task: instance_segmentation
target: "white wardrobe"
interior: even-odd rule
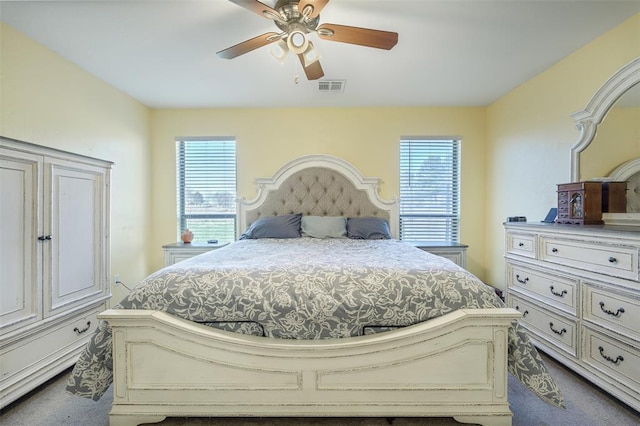
[[[0,409],[72,365],[97,325],[96,315],[107,308],[110,296],[109,239],[109,193],[111,162],[101,160],[0,137]]]

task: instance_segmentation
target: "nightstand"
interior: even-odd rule
[[[403,241],[425,251],[449,259],[461,267],[466,268],[466,252],[468,245],[452,242],[432,242],[410,241]]]
[[[186,243],[180,242],[168,244],[162,246],[164,252],[165,266],[168,266],[206,252],[223,247],[230,243],[217,243],[213,244],[197,242]]]

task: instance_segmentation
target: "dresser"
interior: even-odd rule
[[[179,242],[163,245],[164,259],[165,267],[206,252],[223,247],[229,243],[206,243],[194,242],[188,243]]]
[[[639,269],[640,229],[632,227],[594,225],[588,226],[553,224],[505,223],[505,248],[507,304],[523,313],[522,323],[537,347],[611,394],[635,409],[640,411],[640,280]]]
[[[109,162],[4,138],[0,138],[0,262],[0,406],[1,408],[73,365],[97,325],[97,314],[107,308],[110,296],[109,241],[109,186],[111,166]]]

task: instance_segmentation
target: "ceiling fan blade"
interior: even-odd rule
[[[298,9],[300,13],[304,15],[305,7],[310,7],[310,11],[307,17],[308,19],[312,19],[317,17],[324,7],[325,7],[329,0],[300,0],[298,4]]]
[[[324,72],[318,59],[306,67],[304,65],[304,58],[302,54],[297,54],[298,57],[301,63],[308,80],[316,80],[324,76]]]
[[[274,20],[281,20],[282,18],[280,14],[274,9],[264,4],[257,0],[228,0],[233,3],[245,8],[267,19]]]
[[[223,50],[216,53],[219,57],[227,59],[232,59],[256,49],[275,42],[279,41],[281,38],[279,34],[274,32],[269,32],[245,41]]]
[[[398,40],[398,33],[371,29],[356,27],[333,24],[323,24],[316,29],[319,37],[326,40],[346,43],[389,50],[397,44]]]

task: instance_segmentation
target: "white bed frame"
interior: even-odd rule
[[[283,417],[287,416],[338,417],[454,417],[458,422],[495,426],[512,425],[512,417],[507,398],[507,340],[509,326],[522,315],[514,309],[472,309],[457,311],[430,321],[389,332],[337,340],[280,340],[222,331],[187,321],[159,311],[131,310],[107,310],[98,317],[108,321],[113,330],[114,394],[110,420],[112,426],[160,422],[167,417]],[[249,211],[260,206],[287,178],[309,167],[325,167],[346,176],[358,191],[366,191],[372,203],[389,215],[393,234],[397,235],[397,201],[381,201],[377,191],[379,179],[365,177],[345,160],[327,156],[307,156],[290,162],[278,171],[272,179],[259,180],[258,196],[251,202],[240,201],[241,223],[246,226],[245,218]]]

